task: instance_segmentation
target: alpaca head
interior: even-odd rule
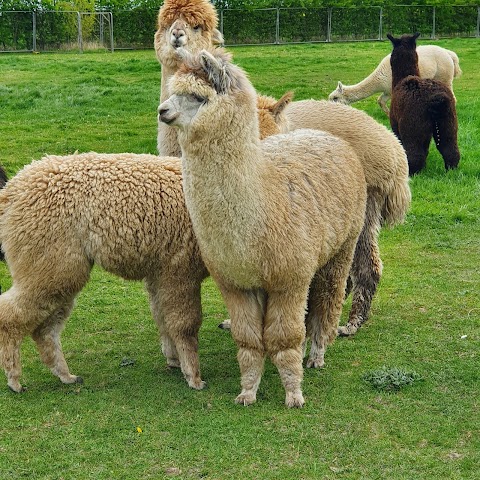
[[[293,92],[287,92],[278,100],[268,96],[258,95],[257,100],[258,117],[260,130],[260,140],[275,134],[288,132],[288,120],[285,114],[285,108],[293,100]]]
[[[222,138],[228,135],[241,136],[255,131],[255,136],[259,138],[258,123],[256,112],[256,93],[245,72],[231,62],[231,55],[219,47],[210,51],[203,50],[198,54],[194,55],[180,48],[180,53],[183,58],[183,62],[175,75],[171,77],[167,88],[172,95],[159,106],[159,117],[160,121],[178,128],[181,134],[185,132],[190,135],[205,135],[207,131],[210,139]]]
[[[394,84],[399,80],[409,75],[414,75],[419,76],[418,63],[418,56],[416,50],[416,39],[421,35],[418,32],[412,35],[405,34],[398,38],[393,37],[389,32],[387,35],[393,46],[393,50],[390,58],[390,62],[392,69],[393,80]]]
[[[332,92],[330,94],[328,97],[328,101],[333,101],[345,104],[349,103],[345,95],[345,91],[342,82],[339,81],[336,89]]]
[[[223,36],[217,28],[218,22],[217,12],[208,0],[166,0],[158,13],[158,28],[155,34],[154,43],[157,57],[159,62],[172,68],[176,68],[181,60],[177,54],[177,48],[184,48],[193,53],[197,53],[203,49],[223,43]]]

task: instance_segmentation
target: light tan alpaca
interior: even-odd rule
[[[372,73],[362,81],[354,85],[348,86],[338,82],[337,88],[329,95],[328,99],[334,101],[349,104],[368,97],[378,92],[382,92],[378,98],[377,102],[384,112],[389,116],[389,110],[387,103],[391,97],[392,85],[392,73],[389,55],[385,56]],[[453,79],[460,76],[462,72],[459,65],[459,59],[455,52],[433,45],[417,46],[420,75],[423,78],[429,78],[434,79],[446,84],[453,91]]]
[[[60,334],[73,306],[75,297],[88,280],[93,263],[125,279],[144,280],[149,295],[151,310],[160,332],[162,347],[169,366],[180,367],[191,388],[201,389],[204,385],[200,377],[197,342],[198,331],[201,321],[200,284],[208,273],[203,263],[184,202],[180,160],[176,158],[160,158],[150,155],[89,153],[69,156],[49,156],[26,167],[16,175],[0,193],[0,236],[14,285],[0,297],[0,365],[4,367],[10,389],[21,392],[20,346],[25,335],[32,335],[43,361],[64,384],[78,382],[82,379],[70,373],[62,351]]]
[[[347,295],[353,287],[353,298],[348,323],[338,329],[341,335],[353,335],[368,318],[372,300],[381,277],[382,267],[378,244],[378,234],[382,224],[393,226],[402,222],[410,205],[411,195],[409,187],[408,164],[405,152],[397,138],[393,133],[363,112],[348,106],[326,101],[307,100],[288,103],[293,94],[288,93],[278,101],[270,97],[259,96],[257,103],[259,109],[260,129],[262,138],[275,133],[286,132],[302,128],[311,128],[328,132],[348,142],[355,151],[363,166],[368,189],[368,195],[365,222],[357,244],[348,284]]]
[[[161,82],[160,103],[169,97],[167,86],[168,80],[176,71],[181,63],[176,50],[180,47],[194,53],[217,44],[223,43],[222,34],[217,30],[218,21],[217,12],[208,0],[166,0],[158,13],[158,28],[154,37],[154,44],[157,58],[161,64]],[[159,122],[158,127],[157,146],[159,154],[163,156],[180,156],[181,154],[175,131],[167,127]]]
[[[326,133],[306,130],[271,137],[260,144],[255,91],[242,70],[230,63],[228,55],[218,49],[211,53],[205,51],[196,57],[187,56],[185,63],[169,82],[171,97],[158,108],[161,121],[177,127],[182,153],[183,180],[186,203],[205,263],[220,289],[231,317],[232,333],[238,347],[242,390],[236,399],[237,403],[248,405],[254,402],[263,371],[264,357],[268,355],[277,367],[286,393],[285,402],[288,407],[301,407],[304,403],[301,387],[302,375],[302,348],[305,338],[305,310],[308,299],[307,333],[313,338],[308,366],[323,363],[324,349],[336,336],[349,268],[365,214],[366,186],[361,165],[352,149],[343,141]]]

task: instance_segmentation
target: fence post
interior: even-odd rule
[[[224,33],[223,29],[224,27],[224,22],[223,13],[224,15],[223,7],[220,11],[220,31],[223,37]]]
[[[114,38],[113,29],[114,25],[113,20],[113,14],[112,12],[108,12],[108,14],[110,21],[110,41],[111,51],[113,54],[114,50]]]
[[[436,7],[434,6],[433,5],[432,23],[432,32],[431,39],[434,39],[436,34]]]
[[[80,53],[83,53],[83,44],[82,29],[82,25],[81,16],[80,12],[75,12],[77,13],[77,17],[78,35],[78,42]]]
[[[380,7],[379,20],[379,36],[378,40],[382,40],[383,38],[383,7]]]
[[[280,10],[277,6],[276,11],[276,26],[275,43],[278,44],[279,44],[280,31]]]
[[[476,35],[477,39],[480,35],[480,6],[478,6],[477,9],[477,22]]]
[[[331,42],[331,36],[332,18],[332,7],[328,8],[327,27],[327,42]]]
[[[36,52],[37,48],[36,47],[36,13],[35,9],[32,13],[32,51],[35,52]]]

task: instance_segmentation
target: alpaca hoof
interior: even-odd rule
[[[358,331],[358,327],[355,326],[350,324],[345,324],[347,325],[338,327],[338,335],[341,336],[352,336]]]
[[[199,380],[193,381],[189,380],[191,381],[187,381],[187,382],[189,386],[190,387],[196,390],[203,390],[206,386],[207,385],[205,381]]]
[[[27,389],[27,388],[22,386],[22,385],[17,382],[17,383],[12,384],[8,384],[8,388],[14,393],[18,394],[19,393],[25,392]]]
[[[243,392],[237,396],[235,400],[235,403],[240,404],[246,406],[250,405],[256,402],[256,397],[254,394],[248,393],[243,393]]]
[[[168,359],[167,360],[167,367],[170,368],[180,368],[180,361],[176,358],[170,358]]]
[[[305,402],[304,398],[301,391],[297,392],[287,392],[285,401],[285,405],[289,408],[302,408]]]
[[[320,368],[324,367],[325,363],[323,358],[310,358],[307,360],[306,367],[307,368]]]
[[[231,321],[229,318],[218,325],[219,328],[226,330],[230,330],[231,328]]]
[[[79,384],[83,384],[84,382],[84,381],[83,377],[79,376],[76,376],[74,383]]]

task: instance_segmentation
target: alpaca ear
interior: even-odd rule
[[[186,63],[191,62],[193,59],[194,58],[192,54],[186,49],[182,47],[180,47],[176,49],[176,53],[180,60]]]
[[[397,46],[401,43],[401,39],[393,37],[390,33],[387,33],[387,38],[390,40],[394,47]]]
[[[338,81],[337,89],[339,93],[343,94],[344,89],[343,86],[343,85],[341,81]]]
[[[210,83],[217,93],[221,94],[226,93],[230,84],[228,76],[227,77],[226,67],[220,59],[214,58],[216,57],[206,50],[202,50],[200,54],[200,63],[207,76]]]
[[[279,115],[280,115],[290,102],[292,101],[294,94],[292,91],[289,91],[284,94],[275,104],[272,109],[272,112],[276,119]]]
[[[224,43],[224,38],[222,34],[219,30],[215,28],[212,32],[212,43],[215,45],[223,45]]]
[[[412,37],[414,41],[421,35],[420,32],[416,32],[413,36],[414,37]]]

